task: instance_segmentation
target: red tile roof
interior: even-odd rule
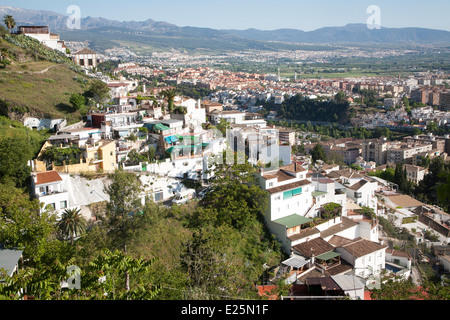
[[[271,194],[277,193],[289,190],[311,184],[311,182],[307,180],[302,180],[297,182],[296,182],[281,186],[272,188],[271,189],[267,189],[267,191]]]
[[[57,181],[62,181],[62,179],[58,173],[59,172],[53,171],[50,171],[46,172],[36,173],[36,185],[40,185],[50,183],[59,182]]]

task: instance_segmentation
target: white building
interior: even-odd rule
[[[84,68],[89,69],[96,68],[99,61],[98,62],[97,54],[93,51],[87,48],[83,48],[85,49],[80,50],[73,55],[73,59],[75,63]]]
[[[307,171],[297,163],[282,167],[278,170],[266,172],[261,172],[258,176],[261,188],[269,193],[268,207],[266,211],[265,218],[266,222],[271,233],[275,234],[286,252],[289,252],[291,248],[291,241],[287,238],[293,234],[300,233],[302,229],[306,227],[311,220],[314,213],[310,209],[314,207],[312,193],[314,190],[312,183],[306,177]]]
[[[66,47],[64,41],[60,40],[59,34],[50,33],[48,26],[18,26],[18,33],[26,35],[39,41],[44,45],[52,49],[57,50],[65,54],[66,54]]]
[[[336,246],[335,251],[341,254],[341,258],[350,263],[354,267],[356,275],[366,279],[370,276],[374,276],[379,275],[381,271],[385,268],[385,262],[386,250],[388,246],[362,238],[358,238],[353,240],[347,239],[341,239],[340,244]]]
[[[377,199],[375,195],[375,191],[377,191],[378,187],[378,183],[376,182],[369,181],[365,179],[361,179],[360,181],[352,185],[345,187],[346,191],[348,197],[353,200],[356,204],[362,207],[368,207],[372,209],[377,213]]]
[[[56,212],[59,217],[63,210],[69,208],[69,196],[67,188],[65,188],[63,184],[63,180],[57,171],[49,171],[47,172],[32,173],[31,188],[32,192],[32,196],[39,200],[39,202],[43,203],[43,207],[42,210],[45,210],[48,206]]]

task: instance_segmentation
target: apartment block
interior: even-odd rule
[[[399,162],[412,163],[412,159],[414,155],[432,150],[432,144],[425,144],[417,146],[409,146],[406,144],[402,144],[391,148],[387,151],[387,163],[397,163]]]
[[[382,165],[387,163],[387,151],[389,146],[389,142],[385,139],[375,139],[371,140],[364,140],[362,143],[362,150],[361,154],[365,161],[373,161],[378,165]]]

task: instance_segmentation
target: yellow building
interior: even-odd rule
[[[94,172],[102,171],[107,172],[113,172],[116,168],[117,164],[116,157],[116,148],[115,141],[111,140],[101,140],[94,142],[89,142],[79,149],[82,151],[82,156],[79,163],[64,164],[60,166],[57,166],[53,163],[49,165],[42,161],[41,154],[53,144],[46,142],[37,158],[34,161],[34,172],[44,172],[50,170],[52,170],[63,173],[71,173]]]

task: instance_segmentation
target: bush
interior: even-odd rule
[[[76,64],[68,57],[63,53],[57,50],[53,50],[48,48],[44,46],[37,40],[32,38],[25,35],[6,35],[4,38],[6,41],[16,46],[26,50],[31,54],[38,60],[45,60],[59,64],[64,64],[68,66],[71,70],[79,73],[83,73],[81,67]]]

